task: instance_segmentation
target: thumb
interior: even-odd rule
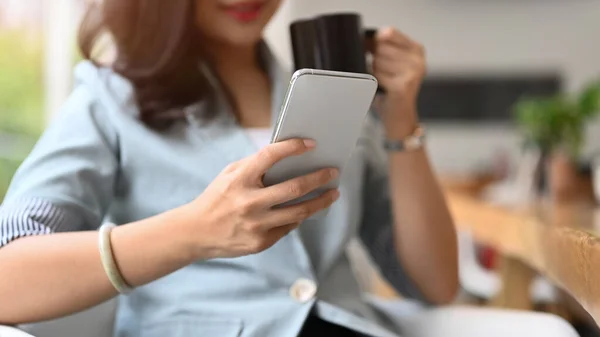
[[[387,40],[393,37],[395,31],[393,27],[385,27],[378,30],[375,38],[377,42],[382,42]]]

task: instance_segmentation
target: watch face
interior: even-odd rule
[[[418,148],[419,146],[419,139],[418,139],[415,137],[411,137],[404,142],[404,147],[408,150],[414,150]]]
[[[417,149],[421,147],[423,142],[422,141],[421,137],[409,137],[405,142],[405,148],[408,150],[413,150]]]
[[[425,132],[422,127],[418,127],[414,132],[414,133],[403,140],[387,140],[384,142],[384,146],[387,150],[394,151],[407,151],[418,150],[424,146],[425,138]]]

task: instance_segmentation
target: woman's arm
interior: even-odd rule
[[[78,84],[54,120],[45,131],[33,150],[15,174],[0,211],[0,324],[16,324],[51,318],[92,306],[114,295],[103,271],[96,243],[97,233],[93,231],[100,223],[113,198],[116,174],[119,165],[117,156],[118,142],[117,130],[112,126],[110,113],[102,107],[93,90]],[[84,289],[93,289],[88,294]]]
[[[0,270],[4,271],[0,280],[0,324],[13,325],[50,319],[63,316],[89,308],[109,299],[117,294],[107,277],[101,264],[98,246],[98,231],[88,231],[36,236],[19,239],[0,249]],[[139,286],[168,274],[190,263],[193,256],[189,237],[183,229],[183,218],[179,209],[143,221],[115,228],[111,233],[113,250],[121,271],[132,286]]]
[[[434,303],[445,303],[453,299],[458,288],[458,266],[457,245],[455,229],[443,195],[434,175],[425,151],[421,150],[398,153],[390,153],[388,157],[391,204],[394,220],[394,234],[396,250],[407,273],[428,300]],[[385,127],[386,138],[394,140],[402,140],[414,132],[418,124],[416,101],[426,70],[425,50],[421,45],[393,28],[381,30],[377,36],[374,63],[374,71],[380,83],[388,92],[383,109],[383,119]]]
[[[442,194],[433,174],[425,151],[386,153],[383,149],[384,136],[379,122],[373,118],[368,120],[365,130],[366,137],[365,146],[366,169],[363,190],[363,221],[359,236],[385,278],[404,296],[433,304],[441,304],[452,300],[457,289],[457,261],[456,242],[453,223],[450,217]],[[392,137],[392,130],[388,130],[388,137]]]
[[[458,272],[457,249],[455,228],[442,193],[433,173],[424,149],[412,152],[402,153],[393,153],[389,155],[389,173],[391,188],[391,198],[394,217],[396,250],[403,265],[410,276],[430,302],[440,304],[447,303],[453,300],[458,289]]]

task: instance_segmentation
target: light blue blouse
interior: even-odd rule
[[[368,335],[386,337],[397,336],[385,318],[364,302],[345,251],[350,240],[359,237],[388,280],[401,292],[410,297],[424,299],[398,262],[394,247],[385,152],[381,148],[381,132],[376,118],[368,118],[364,133],[341,178],[341,197],[324,218],[309,220],[270,249],[259,254],[237,258],[200,261],[142,287],[120,299],[115,335],[119,337],[176,337],[199,336],[296,337],[311,310],[327,321],[345,326]],[[131,86],[128,81],[106,68],[99,68],[88,62],[82,62],[75,70],[75,89],[60,112],[16,174],[0,211],[0,247],[20,237],[70,231],[96,230],[103,221],[125,224],[155,215],[194,200],[226,165],[254,153],[256,149],[235,121],[224,99],[220,96],[200,103],[187,114],[187,120],[159,133],[144,126],[139,120]],[[267,51],[265,55],[274,89],[273,116],[275,120],[290,77]],[[205,121],[191,111],[218,111],[216,119]]]

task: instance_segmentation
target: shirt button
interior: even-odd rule
[[[317,292],[317,285],[312,280],[306,279],[301,278],[301,279],[296,280],[290,289],[290,296],[297,301],[302,303],[306,303],[314,298]]]

